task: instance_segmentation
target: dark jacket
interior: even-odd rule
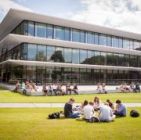
[[[64,114],[66,118],[70,118],[69,117],[72,113],[72,105],[68,103],[66,103],[64,107]]]

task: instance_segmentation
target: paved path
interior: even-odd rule
[[[58,108],[59,107],[60,108],[64,107],[64,103],[0,103],[0,108],[53,108],[57,107]],[[123,103],[127,106],[125,107],[141,107],[141,103]],[[74,106],[79,105],[81,105],[79,103],[75,103]]]

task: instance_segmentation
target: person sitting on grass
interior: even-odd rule
[[[73,108],[73,103],[76,101],[72,98],[70,98],[68,102],[65,104],[64,109],[64,114],[65,118],[78,118],[80,114],[78,113],[73,113],[72,106]]]
[[[94,100],[93,105],[94,109],[96,109],[100,107],[100,99],[98,97],[94,97]]]
[[[126,109],[125,104],[124,106],[120,100],[116,100],[116,111],[115,109],[114,114],[118,117],[125,117],[126,115]]]
[[[115,115],[114,115],[112,110],[107,102],[105,103],[103,104],[105,105],[100,106],[100,110],[99,108],[100,111],[99,116],[99,120],[102,122],[110,122],[114,120],[115,119]]]
[[[74,84],[72,91],[76,94],[78,95],[78,88],[77,84]]]
[[[84,119],[89,122],[89,120],[90,122],[92,118],[94,113],[93,103],[91,102],[88,103],[88,101],[85,101],[85,105],[82,111],[84,116]]]
[[[111,109],[114,110],[114,105],[108,98],[106,101]]]
[[[15,87],[16,88],[12,91],[17,92],[18,92],[18,91],[20,87],[20,83],[21,82],[17,81]]]

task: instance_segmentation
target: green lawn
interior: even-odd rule
[[[50,120],[46,119],[48,114],[53,112],[56,111],[61,110],[56,108],[48,109],[42,108],[24,109],[20,109],[16,108],[12,109],[8,108],[2,108],[4,109],[0,109],[0,140],[95,140],[93,139],[102,140],[140,140],[141,138],[141,117],[137,118],[132,118],[128,116],[129,117],[121,118],[117,118],[114,122],[108,123],[87,123],[84,121],[78,121],[74,119],[68,119]],[[141,108],[136,108],[137,109],[141,114]],[[131,108],[127,110],[129,111],[133,108]]]
[[[98,96],[102,101],[106,101],[104,100],[109,99],[113,101],[113,103],[116,99],[120,99],[124,102],[131,102],[140,103],[141,101],[141,93],[121,93],[99,94],[82,95],[78,95],[56,96],[25,96],[18,93],[14,93],[7,90],[2,90],[1,88],[0,93],[0,102],[3,103],[21,103],[51,103],[56,102],[61,103],[65,102],[71,97],[73,97],[76,101],[77,102],[82,102],[86,99],[90,101],[92,101],[94,97],[94,96]]]

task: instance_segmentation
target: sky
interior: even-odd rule
[[[36,13],[58,17],[59,17],[72,20],[80,21],[92,24],[100,25],[108,27],[115,28],[128,31],[137,33],[141,33],[141,0],[0,0],[0,23],[10,8],[14,8],[29,11]]]

